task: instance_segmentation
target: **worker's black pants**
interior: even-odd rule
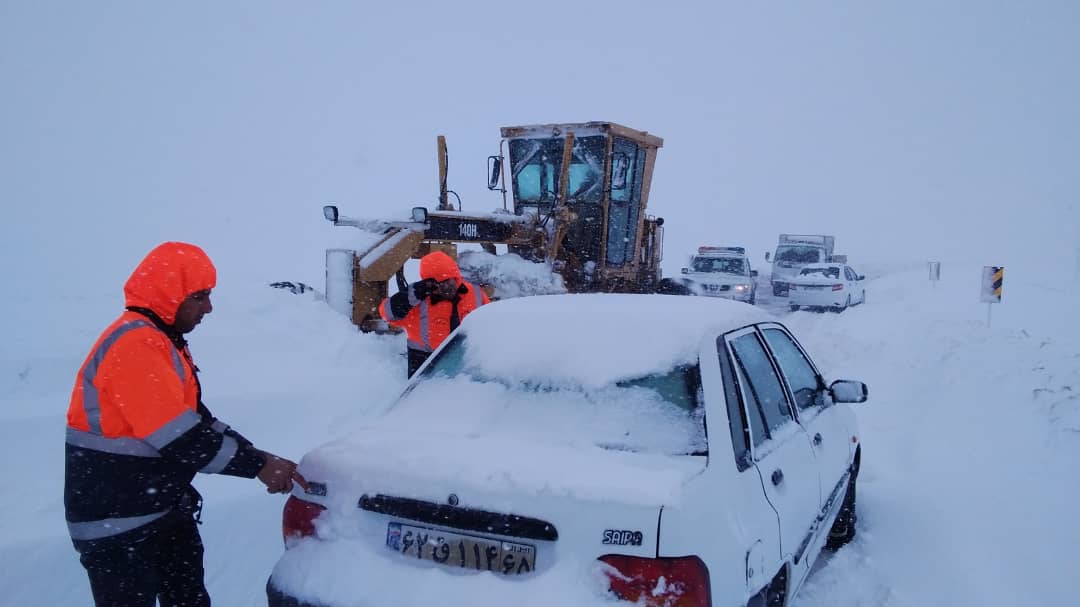
[[[432,353],[411,348],[407,348],[408,369],[408,373],[407,377],[411,378],[430,355]]]
[[[209,607],[210,599],[204,585],[203,546],[194,520],[181,514],[176,524],[143,541],[130,545],[82,553],[80,559],[88,574],[96,607],[153,607],[157,598],[161,607]]]

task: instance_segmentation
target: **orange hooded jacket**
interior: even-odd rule
[[[440,345],[452,331],[451,323],[454,307],[454,301],[442,299],[433,302],[431,298],[418,299],[411,284],[409,289],[384,300],[380,305],[380,315],[392,325],[406,329],[409,349],[430,353]],[[421,258],[419,271],[421,279],[431,279],[438,281],[453,279],[459,286],[456,305],[459,321],[480,306],[490,302],[488,296],[477,286],[463,279],[459,268],[453,259],[443,251],[435,251]]]
[[[78,371],[67,415],[65,503],[70,536],[80,551],[112,539],[139,540],[165,515],[189,506],[194,490],[189,483],[196,472],[221,473],[254,478],[265,461],[247,440],[214,418],[202,404],[197,370],[182,336],[171,328],[180,304],[192,293],[216,286],[216,270],[207,255],[194,245],[169,241],[153,249],[131,274],[124,288],[127,310],[105,330]]]

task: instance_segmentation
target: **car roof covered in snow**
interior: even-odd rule
[[[702,338],[736,329],[747,325],[775,319],[762,310],[746,304],[723,299],[686,296],[617,294],[570,294],[515,298],[492,303],[477,310],[466,318],[460,328],[466,339],[465,364],[482,371],[484,375],[514,381],[572,383],[584,386],[599,386],[670,369],[676,365],[696,362]]]
[[[743,252],[727,250],[706,250],[708,251],[698,252],[692,256],[696,258],[747,258],[747,255]]]

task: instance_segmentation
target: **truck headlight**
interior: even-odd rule
[[[734,286],[735,291],[741,292],[745,292],[750,290],[750,285],[744,284],[739,284]]]

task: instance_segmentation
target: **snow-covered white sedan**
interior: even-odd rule
[[[855,484],[860,462],[859,436],[850,403],[866,400],[866,385],[856,381],[826,382],[792,334],[761,310],[728,300],[674,295],[542,295],[501,301],[477,309],[417,373],[400,398],[385,413],[343,439],[315,449],[303,458],[299,469],[312,484],[306,492],[297,487],[283,510],[286,549],[266,585],[270,606],[498,606],[635,604],[691,607],[787,604],[800,588],[820,550],[852,540],[855,532]]]
[[[805,266],[789,284],[789,306],[793,312],[805,307],[842,311],[853,305],[865,303],[866,297],[864,275],[859,274],[846,264],[830,263],[819,263]]]

